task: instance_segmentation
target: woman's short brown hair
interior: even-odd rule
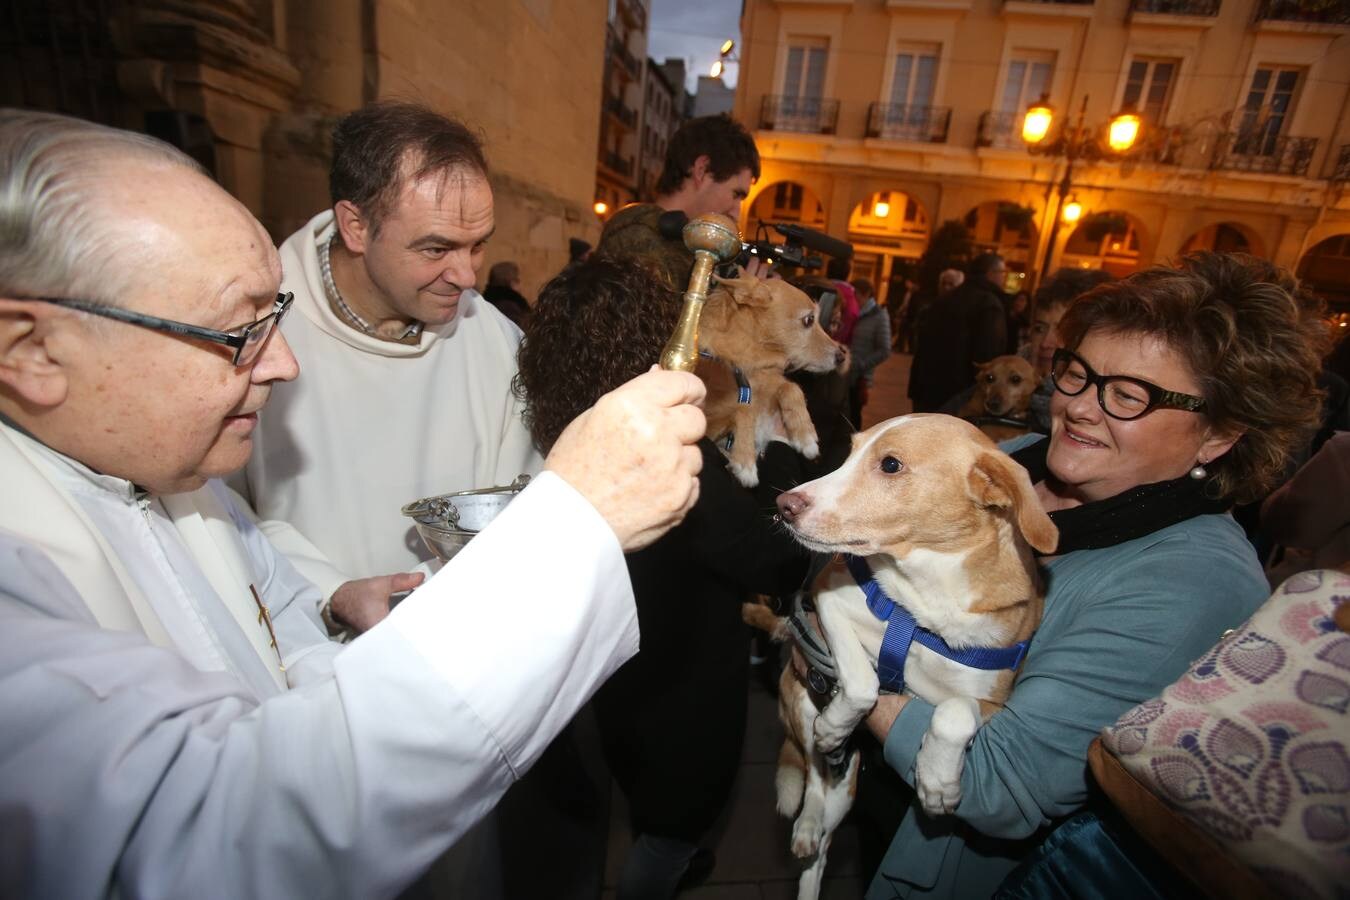
[[[1162,339],[1189,367],[1206,401],[1206,417],[1217,433],[1243,432],[1230,451],[1208,467],[1218,494],[1245,503],[1265,495],[1283,472],[1292,453],[1308,440],[1321,418],[1321,393],[1316,383],[1326,333],[1319,320],[1320,302],[1301,289],[1287,270],[1247,255],[1204,252],[1186,256],[1175,268],[1159,266],[1095,288],[1069,307],[1059,327],[1068,348],[1076,349],[1090,332],[1150,335]]]
[[[637,260],[616,261],[603,256],[594,255],[565,269],[542,289],[518,357],[518,372],[512,384],[516,395],[525,403],[523,419],[537,448],[546,454],[566,426],[605,393],[649,369],[657,360],[677,321],[682,305],[681,295],[666,287],[660,277]]]

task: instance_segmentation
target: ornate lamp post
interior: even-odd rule
[[[1108,124],[1104,141],[1098,128],[1088,128],[1084,123],[1088,101],[1085,94],[1075,122],[1061,127],[1057,135],[1050,137],[1057,115],[1045,96],[1028,108],[1023,121],[1022,137],[1030,153],[1064,158],[1066,162],[1064,173],[1057,186],[1057,201],[1048,241],[1038,281],[1051,271],[1060,221],[1073,225],[1083,214],[1082,206],[1071,195],[1074,166],[1080,161],[1085,163],[1122,158],[1134,147],[1140,136],[1142,125],[1140,117],[1129,107],[1114,115]]]

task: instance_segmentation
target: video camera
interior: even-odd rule
[[[855,250],[851,244],[810,228],[794,223],[761,223],[755,240],[742,243],[742,253],[718,269],[723,270],[747,265],[752,257],[783,267],[817,268],[825,265],[820,255],[806,255],[808,251],[840,259],[851,259]],[[688,216],[681,211],[673,210],[663,214],[658,221],[658,228],[663,236],[672,240],[681,240],[684,226],[688,221]],[[768,230],[771,228],[786,239],[781,243],[775,243],[769,239]]]

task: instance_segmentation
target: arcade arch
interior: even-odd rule
[[[792,222],[811,228],[823,230],[826,218],[824,206],[814,191],[799,182],[784,180],[766,186],[757,192],[748,212],[744,240],[752,240],[758,233],[761,225],[773,222]]]
[[[1264,257],[1266,252],[1264,244],[1254,230],[1243,224],[1231,221],[1223,221],[1210,224],[1194,234],[1181,246],[1180,255],[1205,250],[1221,252],[1240,252]]]
[[[928,212],[916,198],[902,190],[888,189],[874,192],[852,209],[848,219],[847,239],[854,247],[852,277],[870,279],[876,287],[878,300],[885,304],[892,284],[911,274],[918,259],[927,247],[930,229]]]
[[[970,210],[962,221],[972,233],[975,253],[996,252],[1004,259],[1009,271],[1009,284],[1023,282],[1028,272],[1036,266],[1035,256],[1039,241],[1036,210],[1009,200],[991,200],[980,204]]]
[[[1297,264],[1296,273],[1303,285],[1323,298],[1327,302],[1329,312],[1345,321],[1350,321],[1350,232],[1326,238],[1307,250]]]
[[[1084,218],[1069,236],[1060,255],[1058,266],[1105,270],[1117,278],[1131,274],[1141,267],[1141,247],[1146,241],[1142,221],[1135,216],[1122,210],[1106,210]]]

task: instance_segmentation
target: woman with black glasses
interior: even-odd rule
[[[1307,438],[1319,419],[1320,323],[1286,272],[1252,258],[1200,253],[1175,268],[1155,268],[1094,289],[1072,305],[1059,325],[1065,346],[1054,354],[1050,436],[1023,437],[1004,445],[1029,471],[1039,497],[1060,530],[1058,552],[1041,560],[1049,575],[1045,614],[1008,704],[980,729],[967,755],[960,804],[953,815],[930,818],[912,801],[868,891],[868,898],[920,896],[989,897],[1058,821],[1081,808],[1088,798],[1086,753],[1099,730],[1176,679],[1227,630],[1243,622],[1270,593],[1254,551],[1228,512],[1232,504],[1261,496],[1281,473],[1292,449]],[[912,784],[914,760],[934,707],[917,699],[884,697],[868,720],[890,769]]]

